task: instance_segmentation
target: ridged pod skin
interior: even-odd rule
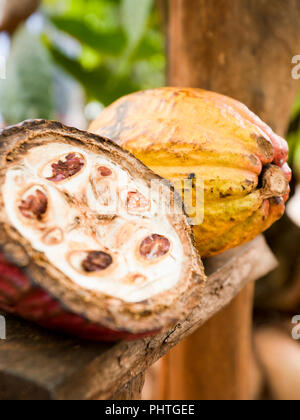
[[[286,201],[289,195],[288,183],[291,179],[291,171],[287,163],[288,155],[288,146],[285,140],[277,135],[244,105],[232,99],[215,93],[193,88],[163,88],[136,93],[122,98],[104,110],[92,124],[89,131],[111,138],[119,145],[132,153],[146,165],[161,176],[170,180],[200,179],[204,181],[204,222],[193,227],[196,246],[202,257],[209,257],[220,253],[249,241],[268,228],[284,214]],[[266,188],[264,177],[270,166],[279,178],[274,183],[281,182],[281,188]]]
[[[34,120],[0,131],[0,310],[25,318],[47,328],[60,331],[93,341],[106,341],[131,340],[155,334],[187,316],[198,305],[205,278],[203,266],[192,242],[191,231],[177,195],[169,183],[157,176],[133,156],[107,139],[51,121]],[[159,199],[172,201],[176,212],[170,213],[159,210],[157,197],[148,196],[153,179],[164,189]],[[114,213],[107,212],[106,207],[111,195]]]

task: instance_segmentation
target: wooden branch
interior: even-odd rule
[[[123,342],[113,345],[86,343],[49,332],[9,316],[7,318],[7,341],[0,342],[0,399],[39,398],[76,400],[99,399],[109,399],[119,394],[124,386],[137,377],[181,340],[191,334],[201,325],[227,305],[247,283],[255,280],[276,267],[276,261],[266,244],[262,236],[250,243],[206,262],[206,267],[209,277],[200,304],[191,314],[187,320],[160,334],[158,336],[129,343]]]
[[[110,398],[112,400],[141,400],[141,396],[143,388],[145,381],[145,373],[142,373],[125,385]]]

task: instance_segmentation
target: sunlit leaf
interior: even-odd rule
[[[53,45],[49,44],[48,48],[52,56],[57,63],[59,65],[83,86],[89,99],[95,99],[105,105],[108,105],[120,96],[128,94],[138,90],[139,86],[133,83],[129,75],[120,77],[114,74],[111,69],[104,65],[90,71],[86,70],[78,61],[67,56],[59,49]]]
[[[300,113],[300,89],[297,96],[292,110],[291,119],[292,120],[297,117]]]
[[[91,28],[81,20],[76,18],[72,18],[56,16],[51,16],[51,21],[57,28],[67,33],[75,38],[82,43],[86,44],[90,47],[103,53],[114,55],[120,55],[124,49],[126,45],[126,37],[121,29],[108,33],[97,31]]]
[[[164,46],[162,37],[152,37],[146,36],[141,42],[135,52],[134,57],[135,60],[140,60],[147,59],[152,56],[155,55],[159,54],[163,56],[164,56]]]
[[[96,100],[106,105],[112,102],[121,96],[144,88],[160,86],[164,83],[165,55],[164,50],[164,39],[161,30],[159,16],[153,0],[48,0],[47,15],[52,17],[51,19],[57,29],[63,31],[76,40],[81,47],[78,54],[70,54],[70,48],[63,37],[58,37],[50,26],[45,32],[52,41],[48,41],[48,48],[55,62],[77,80],[83,87],[89,100]],[[51,7],[50,2],[56,3]]]

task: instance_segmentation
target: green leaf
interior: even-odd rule
[[[134,55],[134,59],[137,60],[142,60],[147,59],[155,55],[164,55],[164,47],[163,49],[164,44],[162,39],[155,39],[157,38],[147,36],[142,40],[140,44],[137,48]]]
[[[153,0],[122,0],[121,5],[121,20],[123,27],[127,34],[129,42],[130,47],[133,48],[136,46],[144,35],[146,31],[148,21],[153,4]]]
[[[300,131],[299,131],[293,135],[296,137],[294,139],[292,153],[290,157],[291,162],[293,170],[299,182],[300,178]]]
[[[57,64],[61,67],[68,73],[82,84],[85,88],[89,96],[97,95],[97,91],[100,85],[106,83],[109,77],[109,71],[104,66],[91,71],[87,70],[76,60],[71,58],[66,55],[58,48],[52,44],[48,41],[47,43],[48,49],[53,58]]]
[[[291,120],[295,119],[300,113],[300,90],[299,90],[293,107],[291,115]]]
[[[107,106],[121,96],[131,93],[139,89],[139,88],[131,79],[129,75],[124,75],[120,77],[111,70],[108,66],[102,65],[91,71],[86,70],[77,60],[69,58],[59,49],[48,42],[48,49],[56,63],[60,66],[80,83],[84,88],[89,99],[96,99],[104,105]]]
[[[10,124],[14,124],[26,119],[39,118],[52,119],[55,115],[54,86],[54,79],[52,63],[48,54],[38,38],[27,31],[23,26],[14,36],[12,43],[12,48],[7,65],[7,79],[0,84],[1,92],[0,110],[6,123]]]
[[[96,31],[80,19],[76,18],[56,16],[51,16],[50,20],[58,29],[67,33],[79,41],[96,50],[103,53],[113,55],[120,55],[126,46],[126,37],[124,33],[121,29],[110,32]]]
[[[153,6],[154,0],[47,0],[48,4],[47,11],[55,27],[78,40],[82,47],[78,57],[71,59],[68,55],[66,50],[62,50],[53,42],[48,41],[48,48],[55,62],[81,83],[89,99],[95,99],[106,105],[123,95],[145,88],[159,86],[164,84],[165,57],[164,50],[164,40],[161,30],[158,13]],[[53,29],[49,25],[45,31],[53,41]],[[55,7],[50,5],[50,1],[55,3]]]

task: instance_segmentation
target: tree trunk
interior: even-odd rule
[[[199,87],[228,95],[243,102],[255,112],[279,134],[284,134],[288,125],[290,112],[298,89],[298,82],[292,79],[292,57],[300,53],[300,0],[169,0],[168,50],[169,58],[169,85]],[[161,397],[168,399],[247,399],[251,397],[250,392],[251,349],[252,323],[253,285],[250,285],[223,311],[167,355],[164,361],[161,380],[163,391]]]
[[[298,82],[294,81],[291,75],[292,67],[292,57],[300,53],[300,0],[169,0],[169,82],[173,85],[200,87],[228,95],[245,103],[276,131],[280,134],[284,133],[289,121],[290,113],[298,86]]]

